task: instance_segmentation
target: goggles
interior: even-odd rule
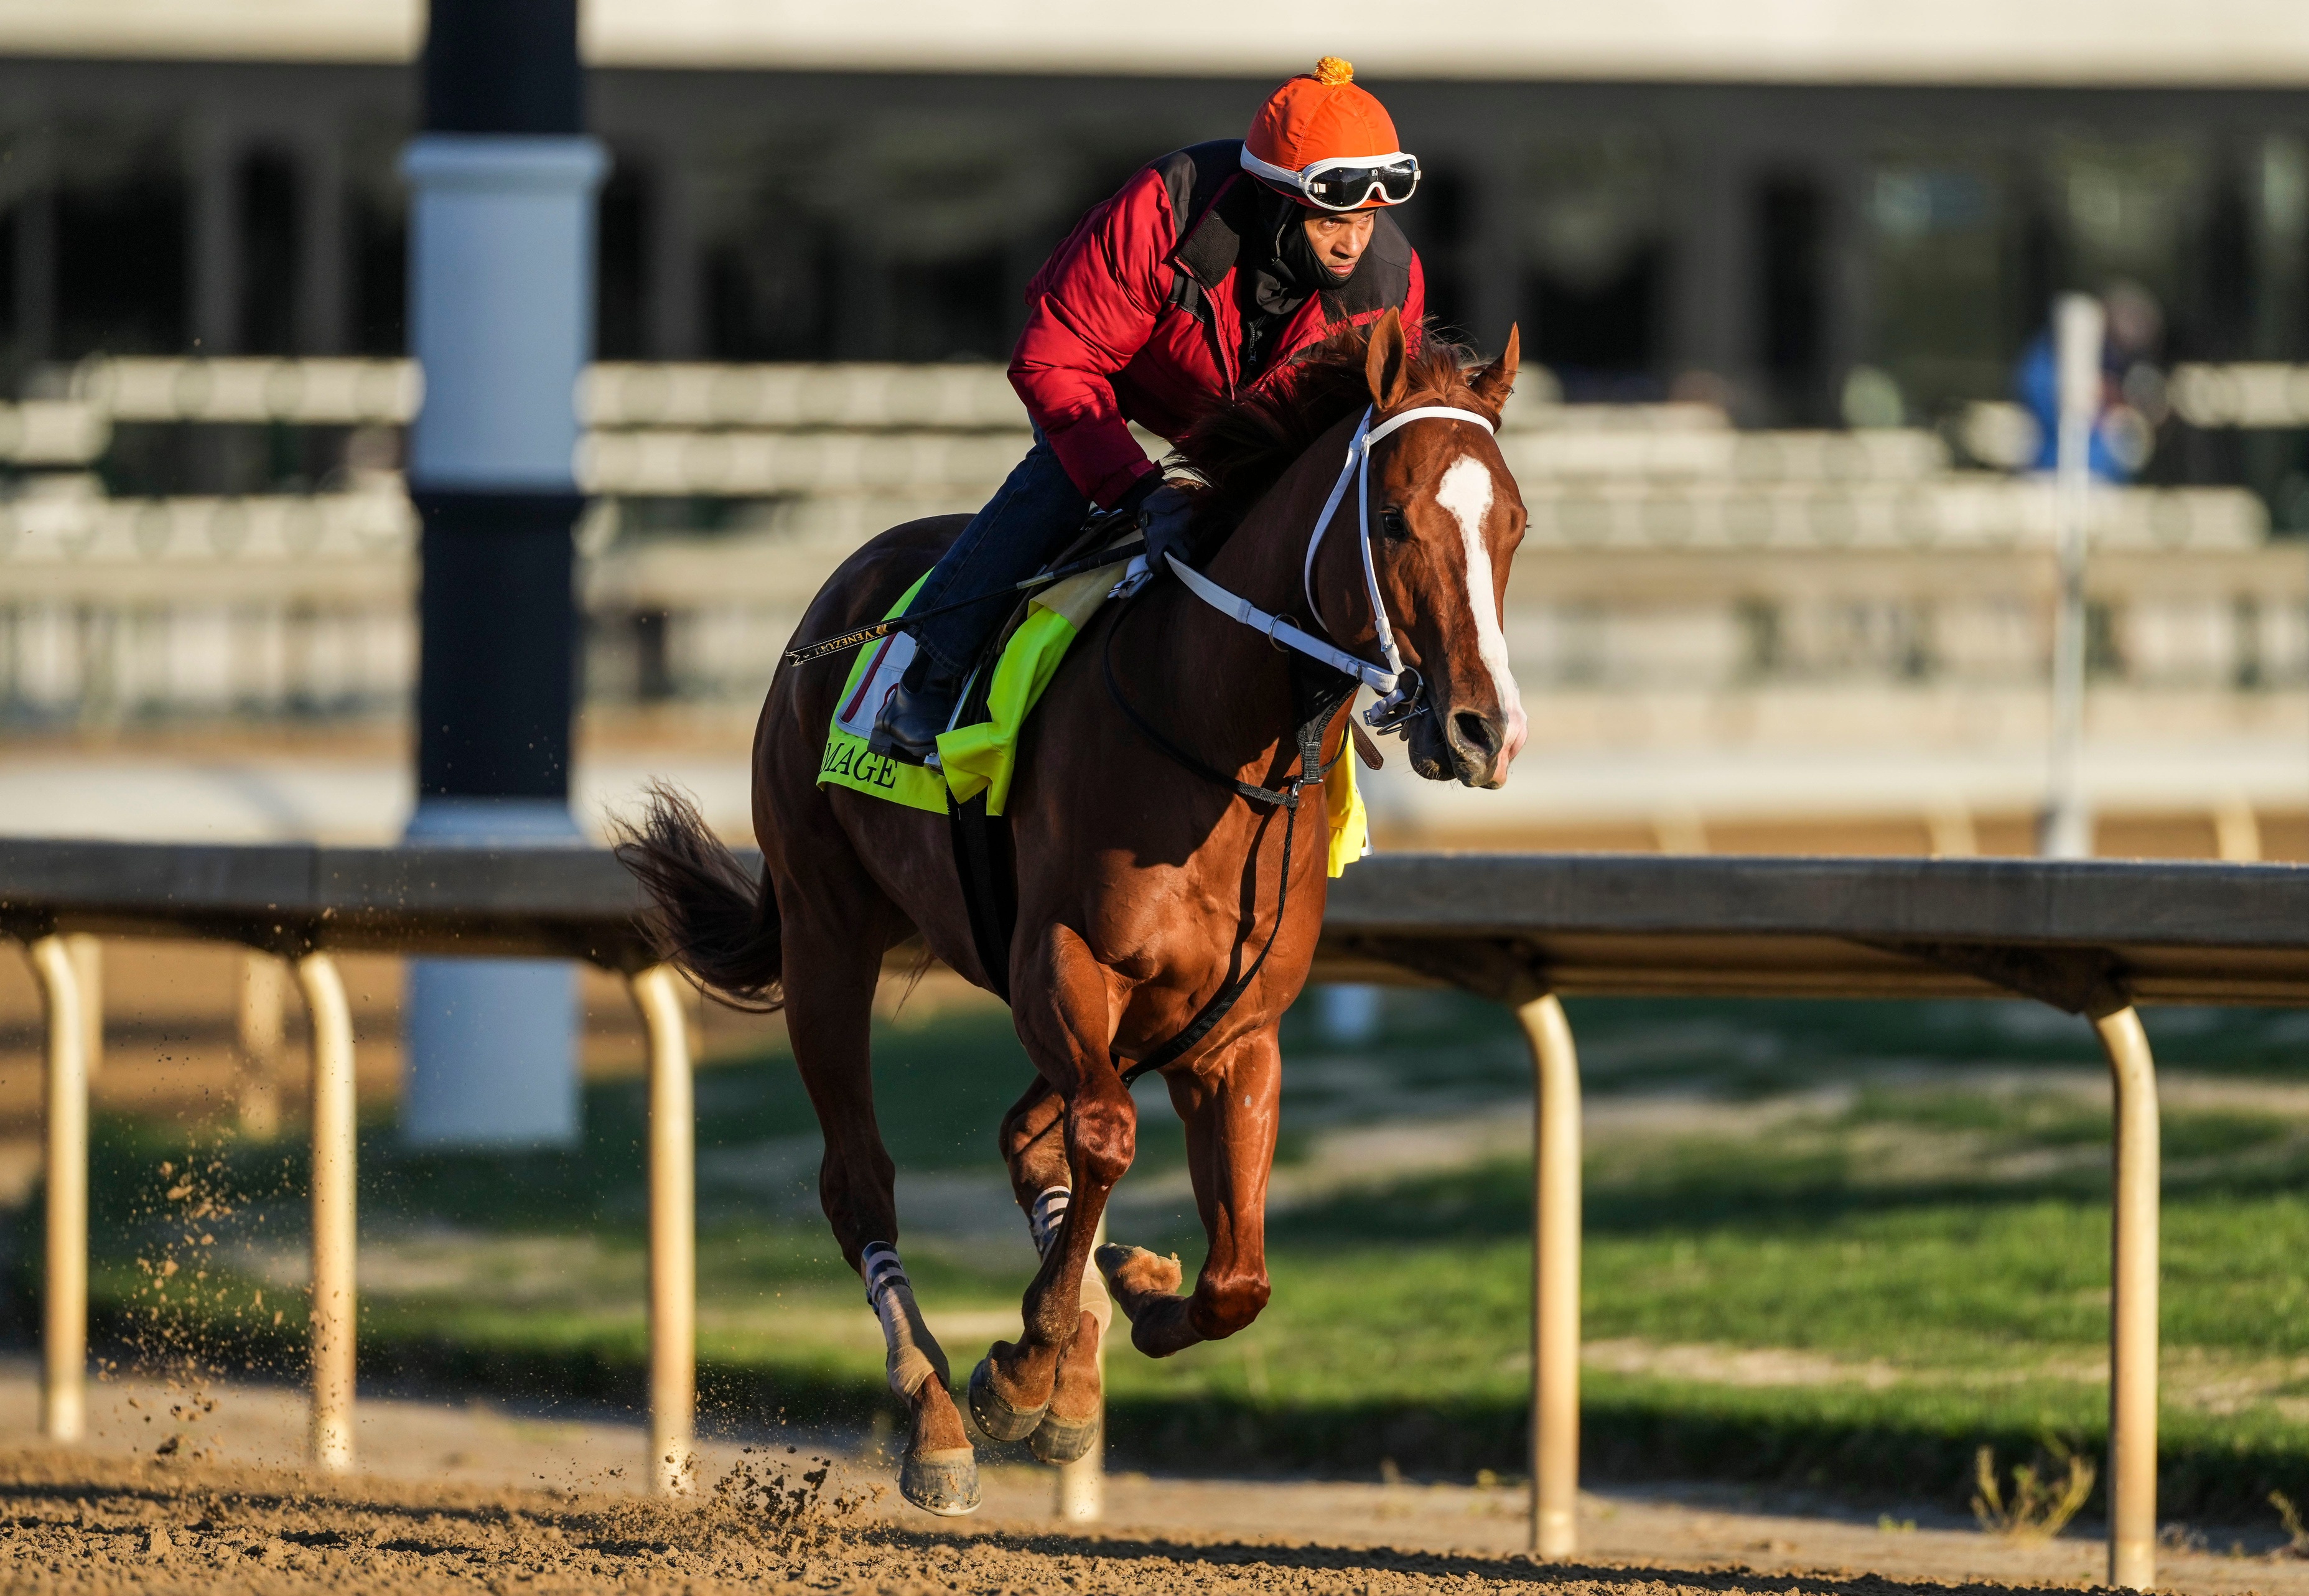
[[[1380,204],[1400,204],[1414,195],[1421,176],[1416,156],[1400,151],[1380,156],[1325,158],[1295,171],[1274,165],[1253,155],[1247,145],[1239,158],[1243,169],[1303,199],[1309,204],[1327,211],[1343,212],[1362,209],[1376,195]]]

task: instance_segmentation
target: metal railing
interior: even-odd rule
[[[43,1296],[43,1434],[67,1442],[82,1436],[87,1320],[88,1020],[68,942],[72,933],[223,940],[281,956],[291,963],[310,1018],[311,1267],[309,1454],[316,1468],[336,1474],[352,1469],[356,1338],[354,1043],[349,1005],[333,954],[349,947],[445,953],[535,953],[585,959],[625,976],[648,1039],[649,1426],[653,1481],[662,1491],[682,1487],[694,1411],[694,1193],[688,1043],[677,976],[653,961],[633,926],[634,892],[621,867],[599,850],[551,850],[527,859],[436,851],[0,842],[0,931],[25,944],[46,1012],[47,1271]]]
[[[2159,1138],[2154,1062],[2134,1002],[2309,1005],[2309,867],[2109,862],[1400,854],[1364,860],[1331,888],[1315,968],[1320,979],[1456,985],[1512,1008],[1530,1046],[1535,1088],[1532,1549],[1564,1559],[1577,1550],[1580,1129],[1576,1045],[1560,997],[1585,994],[1752,996],[2028,996],[2088,1018],[2109,1059],[2114,1090],[2108,1569],[2112,1584],[2148,1589],[2155,1576]],[[352,1040],[332,952],[348,949],[583,958],[627,974],[649,1040],[649,1434],[655,1488],[680,1490],[694,1407],[694,1167],[688,1057],[675,973],[652,960],[633,926],[637,891],[610,854],[594,850],[517,851],[181,846],[0,841],[0,931],[25,943],[47,1005],[48,1246],[44,1297],[43,1428],[60,1440],[78,1436],[85,1356],[87,1122],[85,1023],[66,935],[199,937],[239,943],[293,959],[313,1019],[313,1461],[326,1471],[352,1465]],[[1061,1496],[1073,1516],[1095,1501],[1094,1484],[1075,1477]]]

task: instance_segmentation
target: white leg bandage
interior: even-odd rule
[[[1055,1186],[1043,1190],[1035,1199],[1028,1213],[1029,1229],[1039,1255],[1047,1256],[1069,1207],[1072,1195],[1068,1187]],[[1103,1280],[1095,1267],[1086,1263],[1080,1283],[1080,1307],[1094,1316],[1103,1337],[1112,1322],[1113,1306]]]
[[[860,1256],[868,1298],[882,1325],[886,1349],[886,1370],[890,1389],[902,1399],[910,1400],[926,1380],[935,1377],[950,1387],[951,1378],[945,1354],[927,1328],[895,1247],[879,1241],[867,1245]]]
[[[1071,1195],[1069,1188],[1054,1186],[1044,1190],[1034,1199],[1028,1215],[1030,1233],[1038,1254],[1046,1255],[1052,1240],[1070,1205]]]

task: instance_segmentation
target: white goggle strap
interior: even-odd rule
[[[1324,158],[1310,162],[1302,170],[1301,174],[1309,180],[1334,169],[1358,167],[1377,170],[1405,166],[1417,169],[1417,159],[1407,151],[1398,151],[1377,156],[1342,156]]]
[[[1380,192],[1382,204],[1399,203],[1386,199],[1383,184],[1375,179],[1353,205],[1336,208],[1316,199],[1309,190],[1309,181],[1326,171],[1348,167],[1386,168],[1408,162],[1416,170],[1416,158],[1400,151],[1378,157],[1338,157],[1319,159],[1299,170],[1283,168],[1253,155],[1246,144],[1240,154],[1240,164],[1245,171],[1289,185],[1319,208],[1342,211],[1358,209],[1369,202],[1372,190]]]

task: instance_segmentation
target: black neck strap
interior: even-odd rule
[[[1103,651],[1104,676],[1112,699],[1143,737],[1180,766],[1250,800],[1286,813],[1282,867],[1274,928],[1254,961],[1211,996],[1180,1031],[1121,1072],[1125,1083],[1173,1063],[1199,1042],[1225,1017],[1259,975],[1284,925],[1294,859],[1295,830],[1305,789],[1322,784],[1331,766],[1323,760],[1322,745],[1326,728],[1360,685],[1355,679],[1293,655],[1291,676],[1295,711],[1296,774],[1275,789],[1247,782],[1217,770],[1180,746],[1152,724],[1124,695],[1113,665],[1116,639],[1137,596],[1131,596],[1110,625]],[[1231,958],[1239,961],[1256,924],[1257,837],[1246,857],[1253,910]],[[1339,757],[1345,757],[1349,739],[1343,738]]]

